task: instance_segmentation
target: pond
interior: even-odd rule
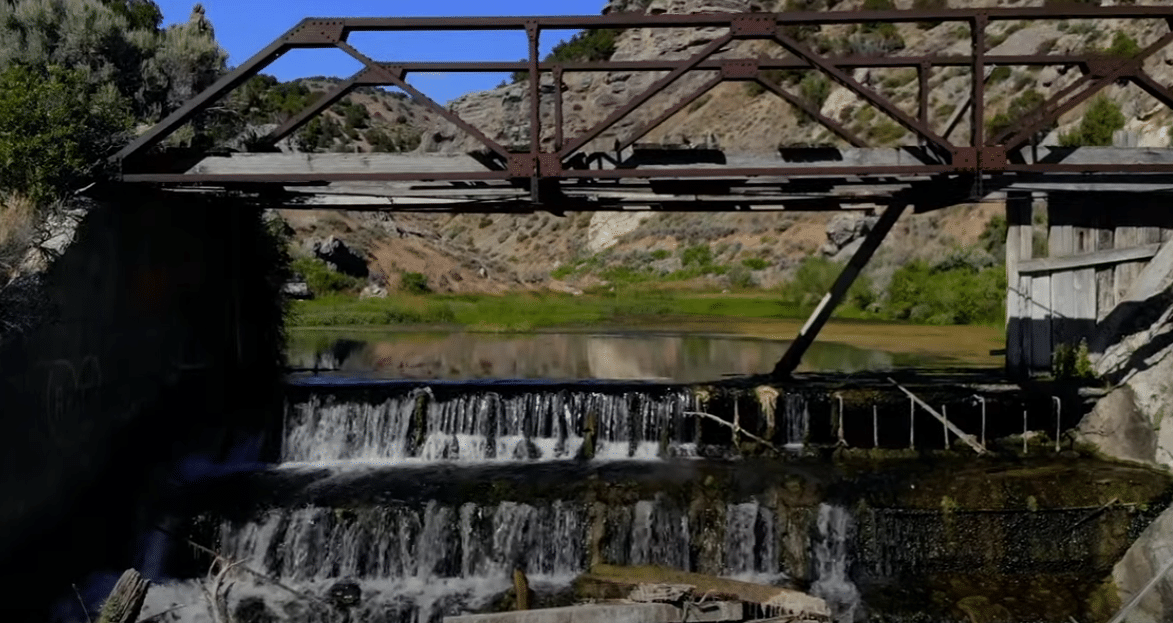
[[[720,378],[769,372],[785,352],[798,326],[797,322],[733,321],[681,321],[668,326],[632,326],[503,334],[429,330],[388,330],[384,328],[335,330],[301,329],[292,331],[289,353],[291,367],[316,368],[387,378],[461,380],[478,379],[579,379],[702,382]],[[832,324],[806,354],[799,371],[848,373],[910,367],[996,367],[1001,361],[989,351],[998,347],[996,330],[988,327],[923,327],[882,323],[846,322]]]

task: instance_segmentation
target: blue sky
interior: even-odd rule
[[[598,15],[607,0],[331,0],[202,0],[207,15],[214,25],[218,41],[230,54],[230,66],[238,65],[282,34],[304,17],[399,17],[497,15]],[[528,56],[526,35],[521,31],[489,32],[463,33],[354,33],[349,41],[367,55],[381,61],[429,61],[488,60],[515,61]],[[356,72],[361,65],[338,50],[294,50],[263,71],[284,80],[319,75],[346,77]],[[492,88],[507,77],[501,74],[419,74],[408,78],[412,84],[439,102],[444,103],[467,92]],[[195,0],[156,0],[164,14],[165,24],[187,21]],[[542,52],[547,53],[559,39],[569,38],[573,32],[552,32],[542,34]]]

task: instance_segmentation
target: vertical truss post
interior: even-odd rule
[[[531,178],[531,197],[534,204],[540,203],[539,183],[541,174],[538,158],[541,151],[540,80],[539,60],[540,46],[540,28],[536,20],[527,20],[525,26],[529,44],[530,114],[530,126],[531,140],[530,153],[535,164],[533,174]]]
[[[908,202],[900,201],[889,206],[872,229],[812,314],[773,371],[774,377],[787,377],[791,375],[837,306],[899,218],[908,206]]]
[[[973,53],[972,78],[972,103],[971,145],[976,148],[981,148],[984,144],[984,118],[985,108],[984,104],[985,78],[986,28],[989,21],[984,14],[980,14],[970,21]]]
[[[928,126],[930,122],[929,115],[929,79],[932,65],[927,62],[922,62],[917,66],[918,90],[918,120],[923,124]],[[918,136],[918,142],[923,146],[926,142],[924,137]]]
[[[553,77],[555,101],[555,134],[554,151],[560,151],[564,142],[564,99],[562,89],[563,69],[561,65],[556,65],[553,69]]]

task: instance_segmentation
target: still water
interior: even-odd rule
[[[507,334],[459,332],[419,332],[296,330],[290,340],[290,366],[333,370],[388,378],[463,380],[484,378],[647,380],[701,382],[732,376],[768,373],[788,348],[790,332],[760,330],[758,335],[721,333],[717,326],[667,329],[628,328]],[[987,343],[946,348],[914,348],[919,328],[876,324],[872,326],[853,325],[855,331],[873,335],[872,341],[897,339],[886,348],[870,348],[832,340],[818,341],[808,352],[799,371],[850,373],[908,367],[978,366],[990,364]],[[901,332],[909,334],[903,343],[898,339]]]

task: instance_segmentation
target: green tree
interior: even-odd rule
[[[1124,127],[1126,120],[1118,105],[1105,96],[1101,95],[1094,99],[1080,123],[1079,127],[1071,132],[1060,135],[1060,145],[1066,147],[1093,146],[1111,146],[1114,132]]]
[[[128,104],[112,85],[94,86],[82,70],[69,70],[54,66],[43,69],[14,65],[0,73],[0,189],[25,195],[41,205],[60,198],[99,172],[97,168],[103,157],[125,140],[131,127],[131,116]]]
[[[201,6],[197,4],[188,22],[160,30],[161,14],[154,2],[143,0],[8,0],[0,3],[0,71],[17,63],[33,68],[68,67],[84,75],[91,88],[111,84],[127,99],[136,118],[143,121],[152,121],[173,110],[209,85],[225,72],[227,55],[215,41],[214,32]]]

